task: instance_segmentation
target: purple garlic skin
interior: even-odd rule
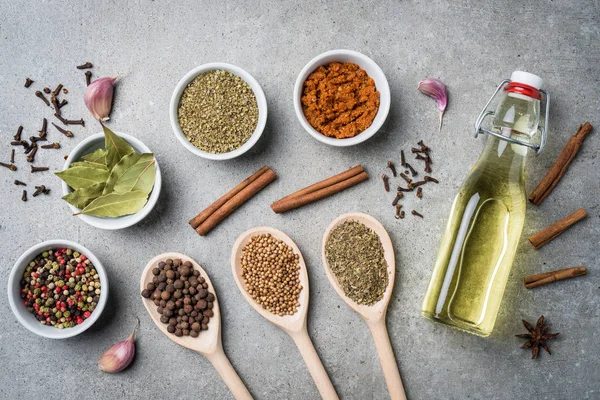
[[[114,89],[114,84],[117,78],[115,77],[104,77],[91,82],[89,86],[87,86],[84,96],[84,101],[87,107],[95,119],[102,121],[107,121],[111,112]]]
[[[98,366],[101,371],[109,373],[116,373],[122,371],[130,365],[135,355],[135,345],[134,340],[136,327],[128,338],[115,344],[105,351],[98,361]]]
[[[440,122],[439,127],[441,131],[442,121],[443,115],[447,106],[448,97],[447,94],[446,87],[443,82],[437,79],[433,78],[427,78],[420,81],[418,85],[418,90],[422,93],[434,99],[440,112]]]

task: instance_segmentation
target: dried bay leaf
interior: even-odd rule
[[[106,195],[114,191],[114,187],[118,180],[128,169],[139,161],[141,156],[135,152],[133,152],[125,156],[113,167],[107,180],[102,194]]]
[[[69,168],[74,167],[84,167],[95,168],[103,170],[108,171],[108,169],[106,165],[101,163],[86,161],[80,161],[78,162],[74,162],[70,164]]]
[[[118,193],[125,193],[131,191],[141,191],[146,194],[150,193],[154,185],[156,174],[156,164],[153,153],[145,153],[141,155],[139,160],[120,176],[114,186],[114,191]]]
[[[99,197],[103,194],[103,190],[105,186],[105,182],[100,182],[87,187],[78,189],[62,197],[66,201],[77,208],[82,209],[86,207],[90,202]]]
[[[99,149],[91,153],[83,156],[82,159],[86,161],[103,164],[106,165],[106,160],[107,150],[103,149]]]
[[[60,178],[70,187],[75,190],[89,186],[98,183],[104,183],[108,179],[109,173],[108,171],[95,168],[84,167],[76,166],[54,174]]]
[[[110,170],[125,156],[131,153],[135,150],[123,139],[117,135],[108,128],[102,124],[104,130],[105,138],[105,146],[107,151],[106,158],[106,164]]]
[[[143,208],[147,201],[147,194],[141,191],[136,190],[125,193],[111,193],[97,198],[87,205],[81,212],[74,214],[75,215],[83,214],[104,217],[117,217],[137,213]]]

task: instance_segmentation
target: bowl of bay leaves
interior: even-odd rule
[[[101,229],[114,230],[121,229],[134,225],[147,216],[157,203],[161,188],[161,175],[158,163],[148,147],[136,138],[122,133],[115,133],[103,126],[104,133],[95,134],[84,140],[70,153],[65,163],[64,170],[55,174],[62,180],[63,198],[69,205],[75,215],[90,225]]]

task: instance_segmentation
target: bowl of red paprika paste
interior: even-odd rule
[[[321,54],[310,61],[301,71],[296,81],[294,91],[294,106],[296,114],[302,126],[311,136],[324,143],[334,146],[351,146],[365,141],[375,135],[386,120],[390,107],[390,92],[388,82],[381,68],[370,58],[358,52],[350,50],[333,50]]]

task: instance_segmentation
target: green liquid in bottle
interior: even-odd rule
[[[526,147],[508,142],[490,136],[482,154],[463,183],[454,201],[448,223],[444,233],[433,273],[422,309],[422,316],[480,336],[489,336],[493,328],[510,271],[524,223],[526,207],[525,178],[524,168],[527,151]],[[522,141],[528,141],[536,131],[539,120],[539,101],[522,95],[507,94],[496,111],[493,126],[495,131]]]

